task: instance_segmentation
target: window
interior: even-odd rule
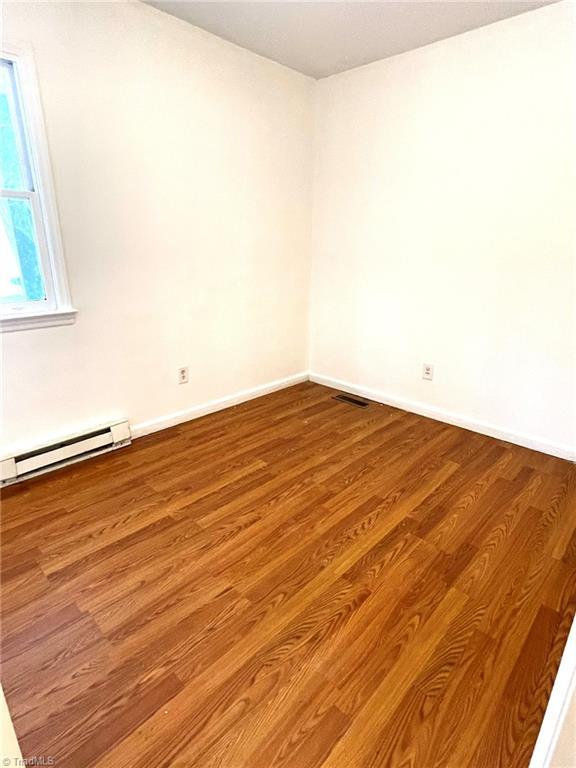
[[[73,322],[75,311],[71,305],[65,277],[63,258],[38,95],[30,53],[26,51],[1,51],[0,56],[0,324],[3,330],[19,330]]]

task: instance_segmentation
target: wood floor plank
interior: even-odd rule
[[[349,728],[324,763],[325,768],[334,768],[345,765],[355,768],[373,764],[382,738],[382,725],[399,705],[406,690],[415,683],[419,670],[426,664],[445,634],[453,619],[457,617],[466,604],[467,597],[451,588],[445,595],[435,611],[435,622],[425,622],[421,632],[417,632],[404,647],[390,671],[354,717]]]
[[[54,757],[62,768],[133,768],[137,765],[203,768],[527,768],[576,606],[576,467],[561,460],[376,403],[361,410],[334,400],[334,390],[307,382],[140,439],[129,448],[5,489],[1,505],[2,678],[24,756]]]
[[[307,669],[297,671],[288,684],[277,690],[268,705],[244,718],[236,727],[231,729],[202,756],[202,763],[209,768],[223,768],[231,764],[270,768],[295,764],[297,754],[306,742],[320,738],[327,752],[333,744],[328,742],[326,730],[322,727],[324,716],[333,709],[336,689],[329,681],[317,672],[310,673]],[[346,728],[349,719],[343,716],[338,721]]]
[[[560,623],[560,615],[543,605],[536,616],[507,682],[497,710],[485,725],[478,748],[471,762],[473,767],[493,764],[505,768],[513,764],[523,765],[529,761],[550,692],[556,670],[557,654],[551,654]]]

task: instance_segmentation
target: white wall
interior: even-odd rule
[[[23,764],[18,762],[23,760],[22,756],[3,690],[0,686],[0,765],[4,766]]]
[[[314,81],[241,49],[141,3],[2,3],[5,38],[33,43],[73,301],[80,314],[73,326],[5,334],[2,339],[4,363],[4,440],[26,443],[75,423],[125,413],[137,424],[300,372],[307,367],[307,308]],[[190,367],[190,384],[177,385],[177,367]]]
[[[26,443],[85,421],[126,413],[134,424],[148,423],[307,369],[308,305],[312,307],[310,359],[313,372],[411,408],[500,433],[562,455],[576,454],[576,60],[572,4],[563,2],[316,83],[139,2],[3,2],[4,36],[34,44],[72,295],[79,313],[76,325],[3,335],[4,441]],[[435,382],[420,379],[422,362],[435,364]],[[190,384],[176,384],[176,368],[190,366]],[[314,105],[316,112],[314,207],[312,200]],[[308,296],[311,252],[314,282]]]
[[[497,432],[508,433],[527,443],[576,458],[576,61],[574,5],[564,2],[320,81],[317,90],[317,161],[315,195],[311,367],[314,373],[367,389],[390,401]],[[435,364],[434,383],[421,379],[422,363]]]
[[[550,764],[550,768],[574,768],[576,765],[576,696],[573,696],[569,705]]]

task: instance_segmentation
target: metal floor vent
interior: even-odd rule
[[[364,400],[360,398],[351,395],[345,394],[340,394],[333,397],[336,400],[342,402],[361,408],[367,408],[369,405],[369,401]]]

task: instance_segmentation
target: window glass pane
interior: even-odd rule
[[[31,177],[27,155],[22,119],[18,102],[14,66],[10,61],[0,59],[0,188],[18,190],[32,190]]]
[[[25,301],[40,301],[46,298],[45,289],[39,262],[38,245],[36,240],[30,201],[22,198],[0,198],[0,303],[17,303]]]

